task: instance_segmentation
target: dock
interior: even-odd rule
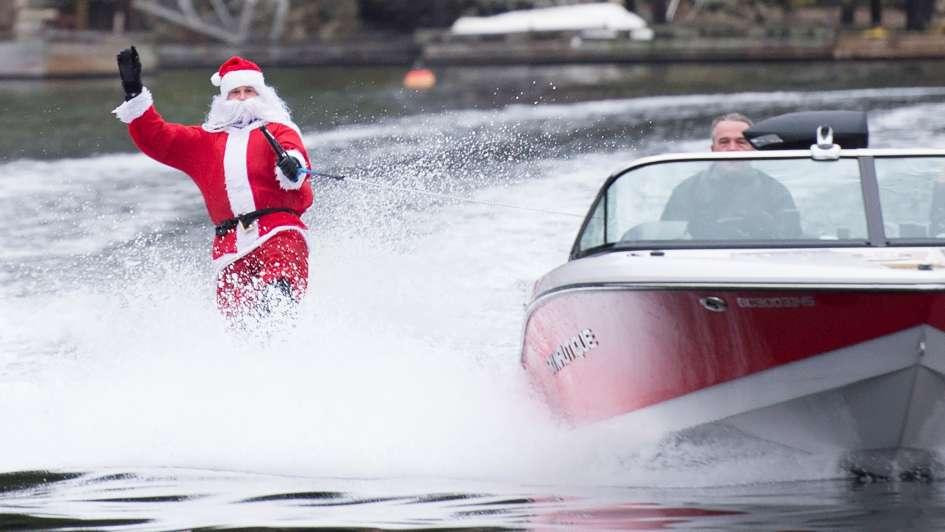
[[[114,76],[116,52],[134,43],[150,68],[215,67],[231,55],[244,55],[268,66],[373,65],[409,65],[420,59],[435,66],[682,62],[916,60],[945,59],[945,26],[933,26],[921,31],[906,31],[899,20],[886,27],[843,29],[825,20],[825,13],[808,13],[808,17],[778,24],[752,24],[738,18],[727,28],[689,19],[686,23],[652,25],[652,40],[634,40],[627,32],[553,31],[474,35],[454,34],[447,28],[397,32],[372,30],[359,26],[354,0],[338,4],[343,7],[335,19],[322,23],[336,31],[316,33],[293,16],[308,13],[306,6],[288,7],[263,17],[257,27],[248,25],[253,9],[261,9],[267,2],[211,3],[217,16],[196,13],[193,2],[162,2],[155,0],[131,0],[99,5],[98,11],[91,10],[91,0],[78,0],[72,13],[31,0],[9,0],[12,4],[0,4],[0,78],[56,78]],[[231,12],[229,6],[241,6],[241,13]],[[275,6],[291,4],[273,0]]]

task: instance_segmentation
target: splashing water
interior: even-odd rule
[[[564,260],[581,218],[492,206],[499,204],[582,214],[606,176],[641,154],[706,148],[698,123],[721,107],[714,97],[697,95],[455,112],[401,118],[371,126],[348,126],[307,136],[318,168],[398,187],[389,189],[316,181],[316,205],[305,219],[313,227],[310,294],[283,333],[266,340],[229,334],[213,304],[211,275],[206,258],[210,237],[196,190],[186,179],[136,154],[75,160],[15,161],[0,166],[0,205],[17,223],[1,227],[0,274],[0,419],[9,429],[0,448],[0,471],[177,468],[328,478],[508,480],[515,483],[662,486],[692,486],[832,478],[831,457],[805,457],[751,443],[736,445],[724,434],[664,438],[641,427],[638,442],[591,429],[575,430],[550,415],[527,381],[518,362],[523,311],[533,280]],[[945,133],[925,118],[945,111],[940,89],[730,95],[726,103],[760,114],[774,106],[887,105],[893,108],[871,114],[873,140],[879,145],[899,145],[904,124],[923,130],[906,139],[942,144]],[[410,188],[476,200],[472,203],[408,194]],[[916,104],[886,103],[921,98]],[[697,133],[675,135],[682,126]]]

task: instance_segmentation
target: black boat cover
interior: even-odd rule
[[[860,111],[807,111],[783,114],[759,122],[744,131],[744,135],[757,150],[809,149],[812,145],[817,143],[817,129],[822,126],[829,126],[833,132],[833,142],[845,149],[866,148],[868,143],[867,113]]]

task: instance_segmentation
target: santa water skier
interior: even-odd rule
[[[276,303],[300,301],[307,289],[308,271],[308,248],[302,214],[312,205],[313,193],[307,173],[310,163],[297,126],[291,120],[289,110],[273,88],[266,85],[262,71],[255,63],[235,56],[225,61],[211,77],[211,83],[219,88],[219,94],[214,96],[205,122],[201,125],[182,125],[165,121],[156,110],[151,92],[141,84],[141,65],[135,47],[120,51],[117,58],[126,101],[112,112],[127,126],[135,145],[148,156],[187,174],[200,190],[216,232],[212,247],[212,258],[217,274],[216,300],[224,316],[241,320],[249,316],[265,315]]]

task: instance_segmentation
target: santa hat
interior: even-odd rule
[[[220,87],[221,95],[226,95],[232,90],[238,87],[245,86],[251,86],[259,92],[261,88],[265,86],[264,78],[261,70],[259,66],[251,61],[237,56],[233,56],[222,64],[217,71],[210,78],[212,85]]]

